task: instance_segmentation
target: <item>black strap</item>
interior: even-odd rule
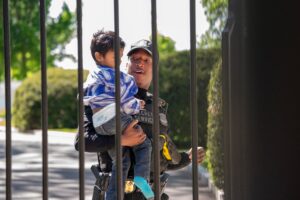
[[[97,152],[98,167],[99,166],[100,168],[100,152]]]

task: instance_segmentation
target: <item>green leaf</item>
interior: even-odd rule
[[[11,45],[10,49],[11,55],[11,73],[13,79],[23,80],[24,78],[40,69],[40,23],[39,0],[33,0],[29,1],[21,0],[11,0],[9,5],[10,25],[10,33]],[[47,66],[53,68],[55,60],[70,56],[64,53],[65,47],[75,35],[75,14],[70,11],[67,4],[63,3],[62,10],[58,17],[54,19],[48,16],[46,20],[47,42],[46,41],[47,61]],[[4,63],[3,32],[3,24],[1,19],[0,28],[0,64]],[[52,0],[46,0],[46,13],[49,13],[49,8]],[[0,67],[0,81],[3,80],[4,67]],[[2,15],[3,5],[1,0],[1,17]]]

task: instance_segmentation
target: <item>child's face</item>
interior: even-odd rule
[[[109,50],[104,57],[101,53],[97,52],[96,51],[95,56],[99,64],[114,68],[115,66],[115,55],[114,50]],[[123,55],[124,49],[121,48],[119,52],[120,58],[120,62],[121,64],[121,59]]]

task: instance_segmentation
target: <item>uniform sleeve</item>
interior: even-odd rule
[[[109,136],[97,134],[93,126],[92,121],[92,111],[90,107],[86,107],[85,109],[84,118],[84,133],[85,151],[88,152],[99,152],[106,151],[110,149],[114,148],[114,144],[115,138],[114,136]],[[79,135],[78,132],[75,138],[75,142],[74,145],[76,150],[79,151]]]
[[[179,163],[177,164],[168,164],[167,169],[168,170],[177,170],[183,168],[187,166],[191,163],[191,159],[190,161],[188,154],[186,152],[182,152],[180,153],[181,155],[181,159]]]
[[[85,152],[101,152],[106,151],[110,149],[114,148],[114,136],[112,136],[100,135],[94,132],[92,133],[85,133],[84,139],[85,141]],[[76,135],[75,148],[78,152],[79,150],[79,136],[78,134]]]

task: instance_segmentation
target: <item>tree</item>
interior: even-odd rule
[[[21,80],[40,69],[40,24],[39,5],[39,1],[35,0],[31,1],[27,1],[11,0],[9,5],[10,13],[10,27],[11,49],[11,70],[12,78],[15,79]],[[46,13],[47,17],[46,21],[47,41],[47,67],[54,67],[54,60],[61,60],[67,57],[75,59],[73,56],[65,53],[65,45],[74,37],[75,29],[75,14],[70,11],[66,3],[63,4],[61,12],[57,18],[53,18],[48,16],[50,4],[51,4],[51,0],[46,0]],[[0,42],[1,46],[0,53],[0,63],[3,63],[3,56],[4,52],[3,45],[3,25],[1,22],[0,27]],[[2,80],[4,71],[3,66],[0,69],[0,80]],[[3,1],[1,0],[1,13],[3,8]]]
[[[162,34],[158,33],[157,36],[157,46],[160,58],[161,58],[176,51],[175,44],[176,42],[171,38]],[[150,40],[152,40],[152,38],[150,35]]]
[[[161,35],[163,34],[158,34],[157,41],[158,39],[158,50],[161,55],[168,54],[174,52],[175,52],[176,48],[175,50],[175,41],[171,38],[167,36]]]
[[[200,46],[203,47],[220,47],[221,43],[221,37],[222,31],[225,25],[227,17],[227,14],[228,0],[201,0],[202,7],[204,8],[206,17],[208,21],[209,25],[209,28],[202,37],[200,42]]]

